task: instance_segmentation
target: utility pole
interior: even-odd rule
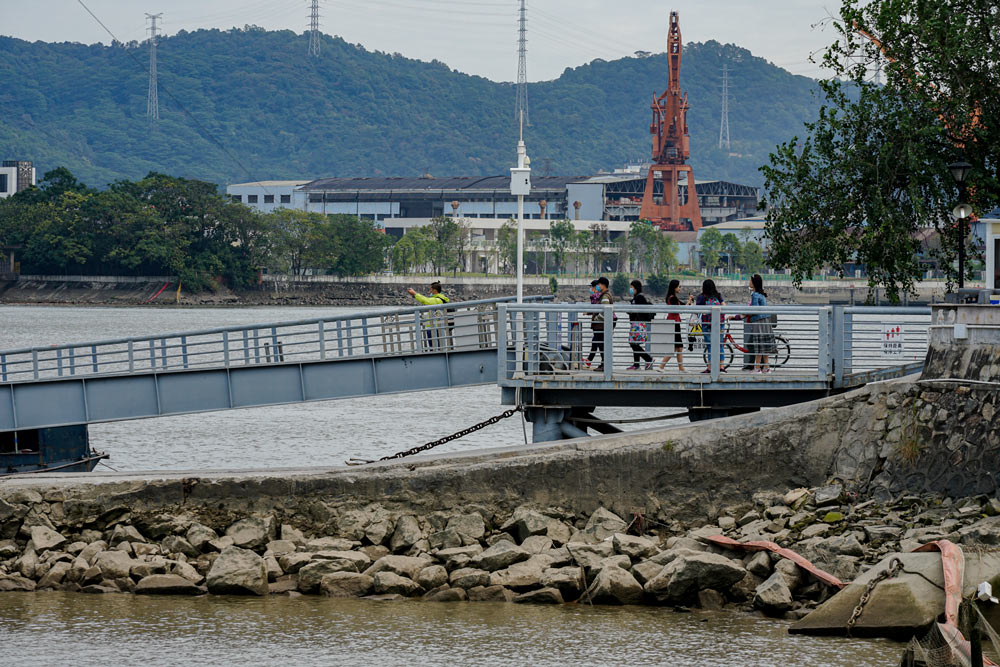
[[[530,125],[528,110],[526,61],[527,42],[526,33],[526,0],[520,0],[519,17],[519,55],[516,108],[516,117],[522,127],[526,124]]]
[[[158,27],[157,22],[163,15],[162,13],[156,14],[152,14],[146,13],[145,16],[151,21],[151,25],[148,29],[150,33],[150,49],[149,82],[147,108],[147,118],[151,121],[159,120],[158,99],[157,64],[156,52],[157,48],[157,44],[156,40]]]
[[[722,91],[722,108],[719,139],[719,149],[724,148],[728,150],[731,149],[729,127],[729,120],[728,115],[729,111],[728,72],[728,65],[724,63],[723,68]]]
[[[310,29],[309,54],[314,57],[318,57],[320,53],[320,0],[311,0]]]

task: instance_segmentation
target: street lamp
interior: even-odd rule
[[[959,239],[958,246],[958,289],[964,288],[965,233],[964,220],[972,215],[973,211],[970,205],[964,202],[966,191],[965,181],[972,168],[971,164],[963,160],[950,164],[948,167],[959,189],[959,203],[953,210],[953,215],[957,218]]]

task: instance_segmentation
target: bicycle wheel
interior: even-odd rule
[[[734,358],[734,351],[732,345],[726,342],[723,347],[724,353],[720,361],[720,370],[726,371],[732,363]],[[705,347],[703,351],[703,359],[707,367],[710,366],[710,361],[707,347]]]
[[[782,367],[789,361],[791,354],[791,348],[789,342],[783,337],[779,335],[775,335],[775,341],[777,352],[771,364],[774,367]]]

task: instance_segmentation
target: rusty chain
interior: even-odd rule
[[[895,577],[903,567],[902,561],[898,558],[893,558],[890,562],[888,568],[869,581],[850,617],[847,622],[846,627],[846,636],[850,638],[852,629],[856,624],[870,599],[871,594],[877,585],[884,580]]]
[[[484,421],[434,441],[421,445],[378,459],[378,461],[385,461],[402,458],[420,453],[468,435],[512,416],[521,410],[520,406],[505,411]],[[375,462],[375,460],[353,458],[345,462],[348,466],[362,465]]]

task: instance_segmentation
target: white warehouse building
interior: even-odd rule
[[[7,198],[18,192],[28,189],[36,184],[36,171],[31,161],[19,160],[4,160],[0,165],[0,198]]]

